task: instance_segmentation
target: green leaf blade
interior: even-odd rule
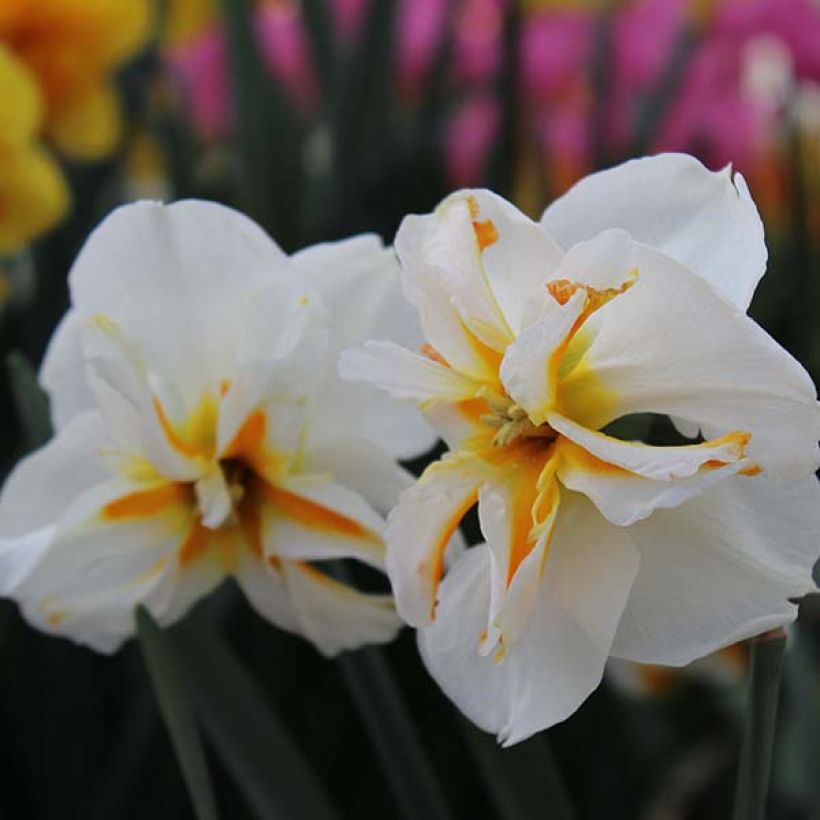
[[[218,816],[215,799],[205,756],[189,696],[182,679],[182,675],[172,642],[144,607],[138,607],[136,614],[137,630],[141,648],[158,704],[199,820],[217,820]]]

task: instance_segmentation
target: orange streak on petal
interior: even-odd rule
[[[439,533],[438,537],[428,555],[418,566],[418,572],[424,577],[428,579],[431,593],[431,618],[435,618],[436,602],[436,593],[443,574],[444,555],[450,540],[464,517],[477,501],[477,490],[470,494],[445,522]]]
[[[184,485],[176,483],[169,483],[151,488],[133,492],[108,503],[101,509],[103,517],[110,520],[118,520],[150,517],[162,512],[175,505],[186,504],[190,502],[192,497],[189,489]]]
[[[436,348],[429,344],[426,343],[421,346],[420,351],[422,355],[431,360],[446,367],[451,367],[447,361]]]
[[[255,410],[245,420],[228,446],[224,454],[223,458],[242,458],[252,463],[258,460],[263,450],[267,432],[267,418],[263,410]]]
[[[197,520],[192,526],[181,547],[179,553],[179,563],[183,566],[190,563],[206,551],[213,533]]]
[[[382,544],[378,535],[353,519],[304,497],[265,482],[260,482],[260,488],[265,499],[275,507],[279,513],[309,528],[345,537],[363,539]]]
[[[473,227],[480,250],[482,251],[496,243],[499,237],[498,231],[492,220],[489,219],[484,221],[473,221]]]

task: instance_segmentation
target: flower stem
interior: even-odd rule
[[[764,634],[751,641],[751,674],[748,715],[744,733],[735,798],[734,820],[764,820],[771,769],[783,655],[786,643],[785,634],[781,628]]]

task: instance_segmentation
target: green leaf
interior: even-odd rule
[[[734,820],[764,820],[770,778],[779,700],[779,691],[783,657],[786,643],[785,633],[779,630],[777,634],[768,632],[752,641],[751,675],[747,721],[744,734],[735,798]]]
[[[333,22],[329,7],[328,0],[302,0],[302,9],[305,21],[305,25],[312,48],[313,61],[321,86],[323,98],[326,104],[333,99],[335,91],[336,61],[336,53],[333,29]]]
[[[552,820],[570,820],[574,815],[562,778],[557,770],[544,733],[506,749],[499,747],[494,737],[479,730],[462,718],[461,725],[463,734],[491,798],[500,820],[528,820],[534,817],[548,817]]]
[[[8,354],[6,361],[15,406],[26,435],[27,449],[32,450],[45,444],[53,434],[50,415],[49,398],[39,385],[34,369],[22,354],[15,351]]]
[[[264,66],[253,29],[252,6],[249,0],[220,0],[228,42],[232,97],[237,132],[245,210],[287,248],[295,248],[301,244],[301,203],[304,181],[302,154],[303,138],[300,125],[283,89],[275,84]]]
[[[436,778],[404,702],[380,651],[373,646],[340,655],[339,662],[357,708],[377,753],[380,764],[402,813],[408,819],[447,820],[450,814]]]
[[[255,679],[213,629],[203,630],[188,622],[176,631],[175,644],[191,686],[197,713],[212,744],[249,804],[260,818],[286,818],[290,820],[328,820],[337,816],[320,780],[316,777],[286,729],[279,722]]]
[[[138,607],[136,614],[137,630],[143,655],[160,709],[197,815],[200,820],[215,820],[218,816],[206,760],[190,700],[190,695],[183,682],[178,658],[172,642],[144,607]]]

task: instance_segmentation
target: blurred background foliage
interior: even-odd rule
[[[690,151],[715,170],[730,162],[745,175],[766,222],[771,264],[751,309],[756,318],[819,379],[820,355],[820,4],[815,0],[168,0],[0,0],[0,343],[8,360],[0,395],[2,471],[48,435],[47,411],[31,388],[31,373],[67,303],[66,274],[83,240],[111,207],[138,198],[206,197],[236,206],[260,222],[286,250],[363,231],[376,231],[390,242],[403,214],[428,210],[454,186],[489,186],[534,216],[582,175],[636,155],[666,150]],[[729,816],[741,725],[745,648],[733,648],[681,672],[619,664],[573,718],[548,732],[554,769],[542,737],[504,753],[461,719],[421,668],[409,630],[384,650],[363,650],[334,663],[321,659],[309,645],[260,621],[227,585],[174,631],[186,690],[207,737],[206,751],[221,817],[565,818],[552,777],[561,777],[578,818],[718,819]],[[109,659],[30,630],[9,602],[0,603],[0,818],[180,818],[194,815],[135,644]],[[790,637],[770,809],[771,818],[820,818],[820,610],[809,601]],[[420,775],[427,795],[411,788]]]

